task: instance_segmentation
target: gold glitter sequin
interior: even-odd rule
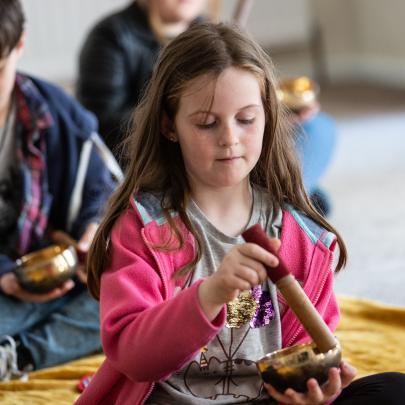
[[[227,316],[226,327],[231,328],[238,328],[249,322],[252,318],[255,313],[257,306],[257,302],[253,297],[250,291],[243,291],[236,299],[232,301],[227,304]]]

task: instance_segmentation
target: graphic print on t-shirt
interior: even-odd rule
[[[261,380],[257,379],[256,384],[246,384],[246,375],[255,375],[256,371],[255,359],[248,358],[246,353],[243,349],[245,344],[246,349],[252,344],[251,340],[247,341],[250,334],[259,328],[266,327],[274,317],[274,311],[269,291],[262,290],[262,286],[258,286],[249,291],[242,292],[237,299],[228,304],[226,328],[217,336],[212,343],[202,349],[199,358],[189,364],[184,373],[184,384],[190,394],[196,397],[214,400],[234,399],[239,401],[251,401],[260,397],[262,388]],[[206,384],[194,384],[194,381],[203,380],[206,375],[210,377]],[[214,346],[214,350],[209,349]]]

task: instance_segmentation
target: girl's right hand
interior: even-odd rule
[[[248,290],[260,284],[266,280],[267,276],[266,267],[276,267],[279,263],[277,257],[258,245],[251,243],[245,243],[233,247],[225,256],[216,272],[202,282],[199,288],[199,299],[203,310],[209,319],[213,320],[221,310],[223,305],[237,298],[241,291]],[[271,239],[270,243],[272,244],[275,251],[278,251],[281,243],[279,239]]]

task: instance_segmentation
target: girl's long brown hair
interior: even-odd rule
[[[200,239],[192,226],[186,212],[187,201],[190,195],[190,190],[179,145],[168,140],[163,134],[162,122],[164,115],[173,122],[177,111],[182,93],[190,81],[202,75],[211,75],[214,79],[227,68],[232,66],[252,72],[259,80],[266,119],[262,152],[258,162],[251,174],[251,181],[267,189],[273,204],[275,212],[287,202],[336,235],[339,248],[339,259],[336,268],[338,272],[345,264],[347,255],[344,243],[337,231],[312,206],[304,189],[299,162],[295,154],[294,141],[295,136],[283,107],[277,100],[275,79],[271,60],[261,47],[238,29],[224,24],[202,23],[191,27],[170,43],[162,52],[142,101],[138,108],[134,111],[132,130],[127,140],[126,154],[127,164],[125,179],[110,199],[106,214],[98,229],[89,253],[88,266],[88,284],[91,295],[99,299],[100,277],[109,259],[109,240],[112,229],[117,218],[128,208],[131,197],[141,191],[155,192],[162,195],[161,203],[163,211],[180,245],[184,242],[182,234],[169,215],[171,210],[177,211],[182,221],[195,237],[197,242],[197,254],[193,262],[184,269],[183,273],[193,267],[201,256]]]

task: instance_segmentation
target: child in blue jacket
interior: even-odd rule
[[[36,369],[54,365],[100,350],[99,333],[98,304],[88,295],[84,272],[79,270],[79,277],[64,283],[61,287],[44,294],[34,294],[23,289],[13,272],[15,260],[24,255],[53,243],[74,240],[82,251],[86,252],[97,228],[101,211],[115,184],[108,162],[114,164],[107,149],[98,136],[96,118],[60,89],[46,82],[17,72],[17,64],[24,47],[24,17],[20,2],[16,0],[5,0],[0,3],[0,319],[0,381],[21,375],[21,371],[28,368]]]

